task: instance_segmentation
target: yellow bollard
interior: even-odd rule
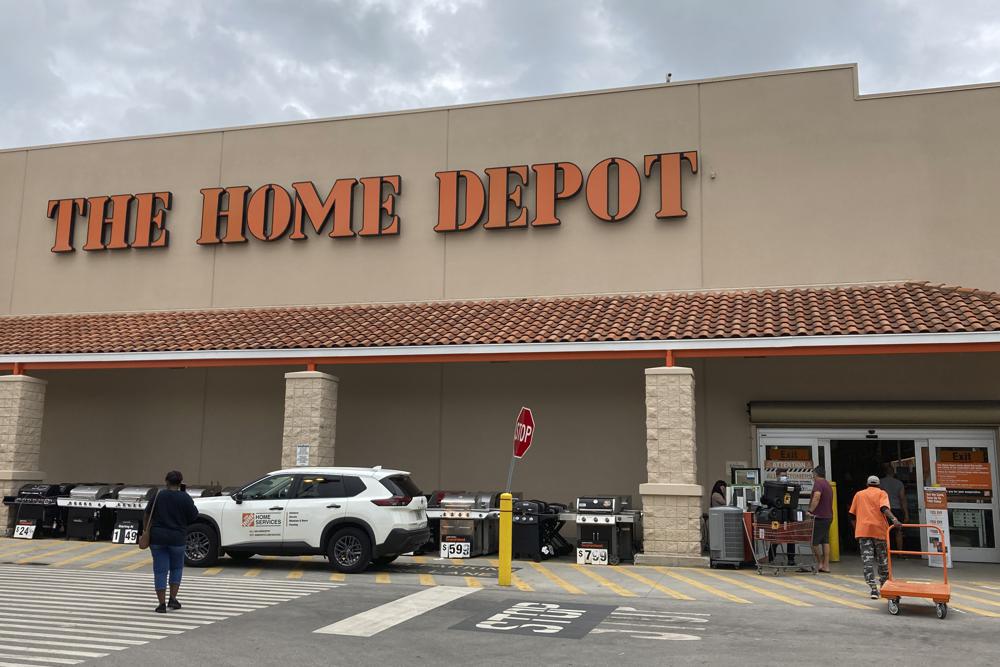
[[[512,494],[508,492],[500,495],[499,542],[499,553],[498,586],[510,586],[512,569],[511,565],[512,557]]]
[[[837,503],[837,487],[836,482],[830,482],[833,492],[833,517],[830,529],[830,562],[839,562],[840,558],[839,541],[838,516]]]

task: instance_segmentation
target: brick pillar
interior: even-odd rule
[[[299,445],[308,445],[308,466],[334,466],[334,458],[337,408],[338,378],[318,371],[286,372],[285,408],[281,465],[285,468],[295,467]]]
[[[21,485],[31,482],[43,481],[44,473],[39,471],[42,427],[46,386],[46,381],[22,375],[0,376],[0,495],[13,495]],[[0,505],[0,535],[6,536],[12,533],[13,516],[5,505]]]
[[[708,559],[702,556],[701,545],[702,488],[697,482],[697,456],[695,434],[695,385],[693,369],[684,367],[646,368],[645,375],[646,399],[647,483],[640,485],[644,515],[644,554],[638,555],[635,562],[643,564],[708,566]]]

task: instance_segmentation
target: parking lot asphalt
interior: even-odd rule
[[[215,567],[187,570],[186,577],[239,577],[246,580],[369,584],[376,587],[393,585],[428,587],[444,585],[480,589],[514,590],[522,593],[563,594],[573,597],[608,597],[620,603],[645,599],[662,599],[682,602],[705,601],[741,606],[768,605],[799,609],[822,607],[885,612],[885,602],[869,600],[857,557],[834,564],[833,574],[784,573],[779,576],[759,575],[752,569],[718,569],[635,566],[580,566],[565,560],[540,562],[515,561],[511,589],[501,589],[498,584],[495,558],[445,559],[430,556],[404,556],[388,566],[353,575],[334,573],[322,557],[258,557],[239,563],[223,557]],[[0,564],[91,571],[151,572],[150,554],[132,545],[59,540],[17,540],[0,538]],[[962,563],[948,573],[953,584],[951,609],[961,614],[1000,621],[1000,565]],[[912,580],[935,581],[940,579],[942,570],[928,567],[923,561],[911,560],[897,563],[897,576]],[[929,605],[920,599],[908,604]]]
[[[52,664],[167,665],[182,660],[218,666],[297,662],[362,665],[434,662],[440,664],[716,664],[733,661],[806,661],[816,664],[842,664],[846,659],[911,664],[960,659],[964,665],[996,664],[995,636],[1000,620],[1000,567],[960,563],[952,573],[953,601],[948,619],[938,620],[929,601],[904,600],[901,616],[889,616],[884,601],[869,601],[856,558],[839,564],[835,574],[758,575],[756,571],[620,566],[583,568],[569,562],[515,562],[515,586],[499,588],[492,559],[444,560],[433,557],[403,557],[385,568],[347,576],[332,572],[321,558],[256,558],[241,564],[223,558],[215,568],[187,569],[181,593],[184,609],[154,615],[149,555],[133,546],[58,540],[0,540],[0,666]],[[931,580],[942,574],[920,561],[900,562],[900,577]]]

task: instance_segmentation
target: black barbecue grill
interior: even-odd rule
[[[13,508],[14,538],[29,539],[56,534],[60,528],[60,515],[57,501],[62,485],[35,483],[30,483],[21,486],[16,496],[8,496],[3,499],[4,504]]]
[[[88,540],[102,540],[111,538],[114,524],[115,498],[124,485],[90,484],[82,484],[72,489],[68,498],[58,498],[59,507],[67,507],[66,530],[67,537]]]
[[[143,531],[145,510],[157,491],[157,487],[151,486],[129,486],[121,489],[117,495],[117,500],[113,503],[114,515],[114,523],[111,535],[112,542],[126,544],[135,544]],[[112,503],[105,507],[106,511],[112,509]]]
[[[634,555],[642,550],[641,537],[642,533],[641,512],[633,510],[631,496],[590,496],[577,498],[576,504],[577,546],[577,564],[616,564],[621,561],[634,560]]]
[[[565,522],[559,516],[568,509],[565,505],[537,500],[519,500],[514,503],[512,515],[512,549],[514,558],[525,558],[537,561],[569,553],[573,548],[559,532]]]

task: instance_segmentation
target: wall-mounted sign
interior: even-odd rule
[[[680,218],[688,215],[682,201],[682,178],[685,163],[692,174],[698,171],[698,151],[645,154],[641,169],[627,159],[613,156],[595,164],[584,179],[584,171],[572,161],[485,168],[485,180],[471,169],[435,172],[438,183],[438,214],[433,230],[440,233],[468,232],[484,221],[481,228],[491,230],[559,226],[559,205],[584,191],[588,210],[600,222],[621,223],[637,209],[644,186],[655,188],[659,197],[656,219]],[[336,239],[359,237],[375,238],[400,235],[402,223],[398,201],[402,195],[402,178],[398,175],[337,179],[324,197],[312,181],[295,182],[289,187],[271,182],[254,188],[245,185],[203,188],[198,245],[241,244],[250,241],[272,242],[286,239],[296,241],[323,235]],[[54,253],[72,253],[77,248],[77,225],[86,227],[85,251],[140,249],[168,247],[168,217],[173,201],[172,192],[157,192],[62,198],[48,201],[47,217],[55,221]],[[530,206],[525,193],[534,191],[534,201]]]

